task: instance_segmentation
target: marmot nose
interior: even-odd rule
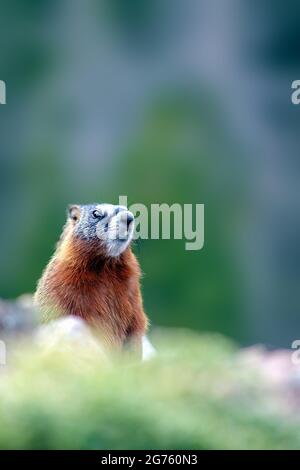
[[[128,213],[127,216],[127,230],[132,222],[133,222],[134,218],[132,214],[130,213]]]

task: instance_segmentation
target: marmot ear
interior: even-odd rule
[[[81,210],[80,205],[75,205],[73,204],[68,206],[67,211],[68,218],[70,218],[75,221],[76,221],[79,219]]]

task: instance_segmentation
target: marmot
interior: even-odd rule
[[[107,204],[93,204],[89,205],[69,205],[67,221],[53,256],[46,268],[39,282],[35,296],[35,302],[42,315],[42,320],[46,321],[68,315],[78,316],[97,329],[107,345],[113,348],[120,348],[128,342],[133,344],[140,349],[142,339],[147,327],[147,318],[144,312],[140,288],[140,270],[138,262],[130,247],[134,229],[134,216],[126,207]]]

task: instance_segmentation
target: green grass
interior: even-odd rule
[[[8,351],[9,365],[3,368],[0,380],[0,448],[11,449],[221,449],[287,449],[300,447],[300,437],[295,420],[284,416],[276,403],[270,407],[270,400],[263,381],[253,370],[247,370],[236,360],[235,346],[220,336],[199,336],[190,332],[162,331],[152,338],[159,351],[158,357],[146,363],[137,364],[124,357],[116,357],[110,362],[104,360],[101,354],[85,345],[65,350],[56,351],[31,344],[23,344]]]

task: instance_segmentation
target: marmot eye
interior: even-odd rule
[[[93,217],[99,219],[101,219],[105,217],[105,216],[106,215],[101,212],[97,210],[94,210],[92,213]]]

